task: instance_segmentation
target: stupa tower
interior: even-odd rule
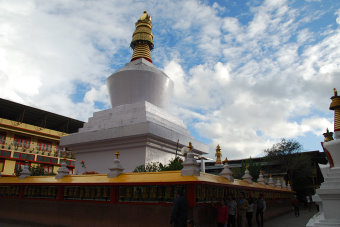
[[[110,76],[106,82],[109,92],[112,107],[146,101],[161,108],[166,109],[168,105],[173,89],[173,82],[167,75],[152,64],[151,51],[154,47],[153,41],[151,16],[145,11],[135,24],[136,28],[132,36],[132,40],[130,46],[133,50],[133,54],[130,63]]]
[[[183,121],[170,114],[166,110],[170,99],[173,87],[173,81],[153,64],[150,52],[154,49],[151,16],[145,11],[135,24],[136,29],[132,36],[132,40],[130,46],[134,51],[130,62],[107,78],[106,82],[110,98],[112,108],[104,111],[95,112],[78,132],[62,138],[60,144],[73,150],[77,160],[85,160],[87,164],[87,169],[96,171],[100,173],[106,173],[108,168],[112,166],[112,157],[115,150],[120,150],[120,160],[126,172],[132,171],[139,165],[154,162],[160,162],[165,164],[171,159],[175,157],[176,149],[183,147],[191,141],[194,147],[193,152],[198,155],[207,154],[208,147],[192,138]],[[82,168],[77,161],[76,166],[76,172],[81,172]]]
[[[143,15],[140,18],[135,24],[136,28],[135,32],[133,34],[132,40],[130,46],[134,51],[132,57],[131,61],[133,61],[140,58],[144,58],[152,63],[152,60],[150,51],[152,51],[154,47],[153,40],[152,27],[151,16],[147,14],[147,11],[144,11]]]
[[[340,205],[340,95],[339,97],[335,88],[334,89],[334,96],[331,97],[332,102],[331,103],[329,109],[334,111],[334,129],[335,139],[332,138],[332,133],[328,131],[324,134],[326,140],[322,142],[322,146],[328,158],[329,164],[328,166],[323,166],[319,165],[325,181],[321,184],[320,188],[316,190],[316,194],[313,196],[313,200],[318,204],[320,208],[320,212],[313,216],[309,221],[306,226],[309,227],[317,227],[340,226],[340,219],[339,215]]]
[[[338,96],[337,89],[335,88],[333,89],[334,93],[334,96],[332,97],[331,98],[332,101],[330,105],[329,109],[334,111],[334,133],[336,138],[339,139],[340,139],[340,96]]]

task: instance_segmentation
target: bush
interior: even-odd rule
[[[154,172],[167,171],[180,170],[183,168],[182,163],[183,161],[178,156],[171,160],[170,161],[168,165],[163,165],[162,163],[156,162],[147,163],[146,165],[141,165],[136,167],[133,172]]]

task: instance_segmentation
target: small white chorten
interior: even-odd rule
[[[262,170],[260,170],[259,178],[258,178],[257,182],[260,184],[265,185],[265,182],[263,177]]]
[[[184,176],[199,176],[200,174],[200,164],[198,163],[197,162],[195,158],[194,159],[193,147],[190,141],[188,146],[189,150],[183,163],[182,162],[183,167],[181,171],[181,175]]]
[[[225,165],[224,163],[224,167],[223,169],[219,175],[224,177],[230,181],[231,182],[235,181],[234,180],[233,176],[231,175],[233,174],[231,170],[230,169],[228,162],[228,161],[227,157],[224,161]]]
[[[276,183],[276,185],[275,186],[279,188],[282,188],[281,180],[278,176]]]
[[[116,157],[113,161],[113,167],[108,169],[111,171],[107,174],[107,177],[112,178],[118,177],[124,170],[124,169],[121,164],[119,158],[119,151],[117,150],[115,154],[116,156]]]
[[[268,185],[273,186],[274,186],[274,184],[273,179],[271,173],[268,181]]]
[[[242,178],[243,180],[251,184],[252,182],[253,184],[252,177],[249,173],[248,166],[248,165],[246,167],[245,173]]]

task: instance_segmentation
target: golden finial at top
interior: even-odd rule
[[[148,11],[144,11],[144,12],[139,19],[135,24],[136,29],[135,30],[132,36],[132,40],[130,44],[130,46],[134,51],[131,60],[132,61],[142,58],[143,58],[151,62],[152,62],[151,54],[150,52],[154,47],[153,40],[152,27],[151,16],[146,12]]]
[[[248,165],[245,166],[246,170],[248,170]]]
[[[337,93],[337,89],[335,88],[333,88],[334,94],[334,96],[338,96]]]
[[[118,150],[115,152],[116,159],[118,159],[120,154]]]
[[[221,149],[219,145],[217,145],[216,150],[215,156],[216,158],[216,164],[222,164],[222,159],[221,161],[222,155]]]
[[[224,163],[228,163],[228,159],[227,156],[223,162]]]
[[[329,130],[327,127],[326,133],[323,133],[324,137],[324,142],[327,142],[333,140],[333,132],[329,132]]]
[[[262,174],[262,170],[261,169],[259,173]]]
[[[189,147],[188,145],[189,151],[192,151],[193,147],[191,142],[189,142]]]
[[[148,15],[147,11],[143,11],[145,12],[141,15],[140,20],[142,20],[142,21],[147,19],[147,20],[151,21],[151,17],[152,16]]]
[[[269,177],[272,178],[272,174],[270,172]]]

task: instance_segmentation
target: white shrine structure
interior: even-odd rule
[[[166,111],[171,95],[173,87],[173,82],[167,75],[152,64],[151,51],[154,47],[152,30],[151,16],[145,12],[136,23],[136,29],[133,35],[130,47],[134,50],[131,62],[110,76],[106,82],[109,92],[112,109],[96,112],[93,115],[79,132],[61,138],[60,145],[71,149],[76,157],[75,174],[85,172],[79,160],[86,160],[86,169],[100,173],[107,173],[108,169],[112,165],[113,155],[116,149],[120,151],[120,161],[126,172],[132,172],[137,166],[152,162],[160,162],[164,164],[174,157],[176,152],[180,153],[181,148],[192,141],[194,155],[208,154],[208,146],[193,139],[183,121],[172,115]]]
[[[327,133],[324,133],[325,141],[321,144],[327,156],[329,162],[329,166],[320,166],[324,178],[324,182],[322,183],[320,188],[316,190],[316,195],[313,196],[313,200],[320,206],[319,212],[310,219],[306,226],[309,227],[321,227],[340,226],[340,157],[340,95],[339,97],[335,88],[334,89],[334,95],[331,99],[330,110],[334,110],[334,128],[335,140],[333,140],[333,133],[329,132],[327,128]]]

